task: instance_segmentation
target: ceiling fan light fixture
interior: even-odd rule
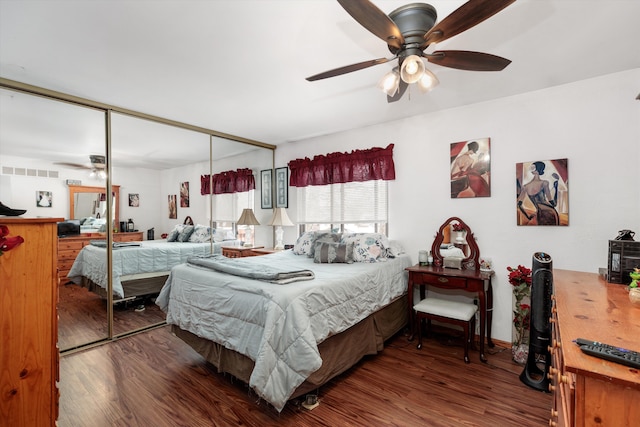
[[[424,73],[418,81],[418,86],[421,92],[424,93],[428,92],[439,84],[439,81],[435,75],[429,70],[425,68]]]
[[[416,55],[410,55],[406,57],[402,63],[400,74],[403,81],[409,84],[415,83],[420,80],[424,73],[425,69],[424,63],[420,57]]]
[[[400,80],[400,76],[396,66],[393,70],[383,76],[381,80],[379,81],[377,86],[384,92],[391,97],[398,91]]]

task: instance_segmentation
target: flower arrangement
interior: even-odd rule
[[[464,230],[463,226],[459,223],[453,223],[452,226],[452,230],[455,232],[460,232],[464,231]]]
[[[9,233],[9,228],[4,225],[0,225],[0,257],[3,253],[13,249],[23,243],[24,239],[20,236],[8,237]]]
[[[529,329],[530,312],[530,308],[529,304],[523,303],[524,298],[531,296],[531,282],[532,284],[531,270],[521,265],[516,268],[508,267],[509,274],[508,278],[509,282],[512,286],[513,295],[515,296],[515,302],[513,323],[516,331],[515,339],[513,343],[513,347],[519,347],[528,344],[528,338],[526,333]]]

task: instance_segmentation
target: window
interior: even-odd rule
[[[232,236],[236,236],[237,231],[235,223],[241,216],[243,209],[248,208],[253,209],[254,203],[255,190],[244,192],[221,194],[216,194],[212,195],[213,199],[213,218],[214,226],[218,233],[223,233],[226,239]]]
[[[299,187],[297,189],[298,224],[301,224],[301,231],[310,231],[361,232],[377,232],[386,234],[388,217],[388,188],[387,181],[379,180]]]

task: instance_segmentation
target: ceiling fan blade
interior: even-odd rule
[[[396,58],[378,58],[380,59],[371,60],[345,66],[334,69],[321,73],[311,76],[306,78],[307,81],[314,81],[332,77],[340,75],[345,74],[363,69],[376,65],[385,63]]]
[[[387,96],[387,102],[390,103],[400,100],[406,91],[408,87],[408,84],[401,79],[400,78],[398,90],[393,96]]]
[[[358,23],[391,46],[400,49],[404,42],[404,38],[400,30],[394,22],[383,12],[368,0],[337,0],[340,4]]]
[[[92,168],[85,165],[80,164],[76,163],[62,162],[56,162],[53,164],[64,166],[80,169],[86,169],[91,170]]]
[[[428,31],[424,37],[427,44],[436,43],[441,42],[462,32],[484,21],[516,1],[514,0],[470,0],[464,4],[441,21]]]
[[[471,71],[500,71],[510,64],[511,60],[494,55],[485,53],[469,51],[453,50],[447,50],[443,51],[436,51],[431,54],[424,55],[429,62],[446,67]]]

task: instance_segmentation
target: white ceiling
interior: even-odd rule
[[[438,77],[441,85],[426,95],[410,89],[400,101],[389,105],[384,94],[374,87],[381,76],[394,66],[390,63],[316,82],[306,82],[305,77],[344,65],[391,55],[382,41],[362,27],[334,0],[97,1],[30,0],[26,1],[0,0],[0,76],[10,79],[271,144],[278,144],[540,89],[640,67],[640,0],[519,0],[485,22],[440,44],[437,49],[475,50],[505,57],[514,62],[501,72],[469,72],[427,64]],[[465,0],[432,0],[440,20],[463,4]],[[374,4],[387,14],[407,1],[375,0]],[[640,90],[639,84],[629,96],[634,98]],[[2,151],[10,150],[5,140]]]

